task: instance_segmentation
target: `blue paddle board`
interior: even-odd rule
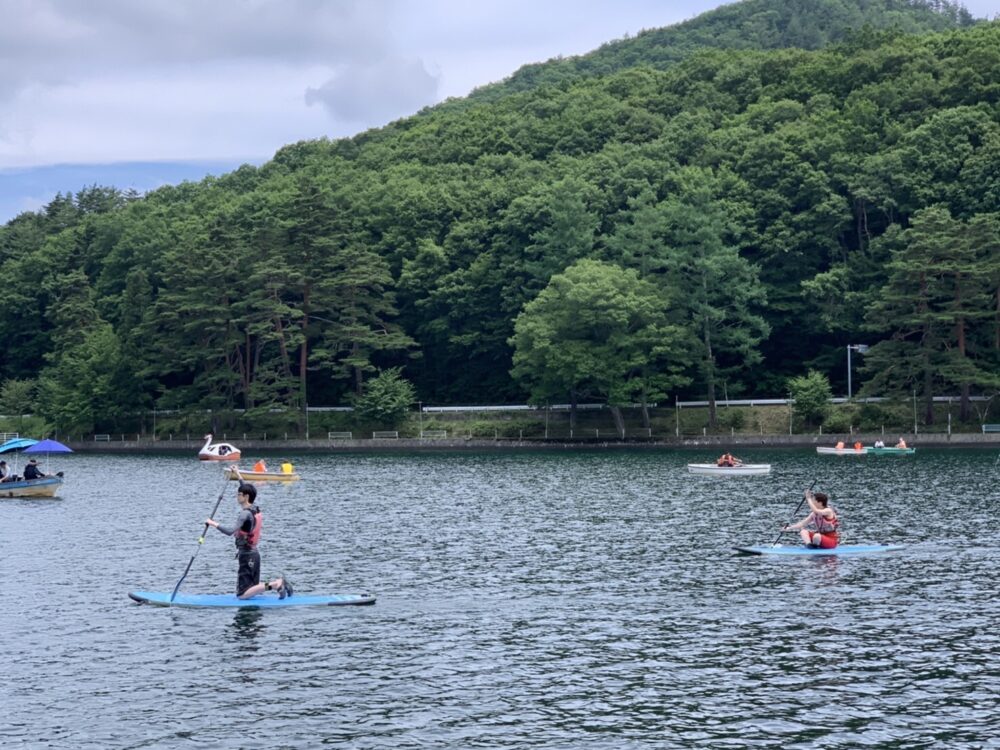
[[[887,552],[903,549],[902,545],[839,545],[833,549],[812,548],[801,545],[786,546],[782,545],[774,546],[752,546],[735,548],[738,552],[757,555],[803,555],[807,556],[824,555],[851,555]]]
[[[171,606],[195,608],[266,608],[318,606],[369,605],[376,603],[375,595],[367,594],[301,595],[297,593],[280,600],[276,595],[260,595],[247,599],[241,599],[233,594],[190,594],[178,593],[171,603],[171,592],[157,592],[135,591],[129,593],[129,597],[139,603],[160,606]]]

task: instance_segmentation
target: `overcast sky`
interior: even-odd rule
[[[262,163],[284,144],[323,136],[340,137],[383,124],[451,96],[464,96],[475,87],[507,77],[523,64],[588,52],[605,42],[646,29],[674,24],[724,3],[717,0],[0,0],[0,222],[46,203],[57,190],[73,190],[94,183],[149,189],[159,183],[223,172],[244,161]],[[1000,14],[1000,0],[967,0],[964,4],[978,18]],[[167,165],[194,169],[190,175],[168,174]]]

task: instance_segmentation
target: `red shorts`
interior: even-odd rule
[[[819,547],[825,549],[830,549],[835,548],[838,544],[839,538],[837,533],[829,533],[827,534],[819,534],[820,538],[820,542]],[[814,531],[813,538],[816,534]]]

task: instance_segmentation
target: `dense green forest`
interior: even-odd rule
[[[870,344],[856,376],[865,395],[921,394],[929,421],[933,394],[994,395],[1000,377],[1000,23],[976,23],[950,3],[888,0],[746,0],[681,25],[609,44],[589,56],[527,67],[504,82],[353,138],[289,144],[263,166],[137,196],[94,185],[0,227],[1,411],[33,410],[62,430],[115,431],[148,409],[288,409],[349,403],[379,371],[401,372],[424,404],[605,401],[611,405],[688,398],[787,395],[789,379],[817,370],[844,392],[846,345]]]

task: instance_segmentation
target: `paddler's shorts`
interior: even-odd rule
[[[236,594],[239,596],[253,586],[259,583],[260,579],[260,556],[258,550],[241,550],[237,555],[239,566]]]
[[[831,549],[837,547],[839,539],[839,535],[836,533],[830,533],[828,534],[819,534],[820,538],[820,542],[819,547],[825,549]]]

